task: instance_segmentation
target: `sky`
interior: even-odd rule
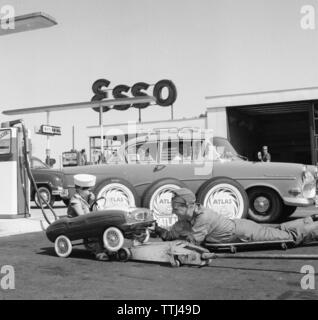
[[[109,79],[111,88],[121,84],[131,85],[140,81],[154,84],[162,79],[171,79],[177,87],[178,96],[174,106],[174,118],[196,117],[207,110],[208,103],[207,96],[318,86],[318,28],[304,30],[300,24],[303,14],[300,9],[306,5],[311,5],[315,11],[314,19],[318,21],[318,2],[309,0],[140,0],[0,0],[0,8],[5,5],[13,5],[16,15],[42,11],[54,17],[58,23],[54,27],[0,37],[0,111],[19,108],[89,101],[93,95],[91,87],[94,81],[101,78]],[[86,126],[98,125],[98,114],[90,109],[50,113],[50,124],[62,127],[62,135],[51,138],[50,146],[52,157],[59,159],[63,151],[70,150],[72,146],[72,125],[75,129],[75,149],[90,148]],[[34,133],[34,128],[46,123],[46,114],[7,116],[0,113],[0,122],[23,117],[27,126],[32,132],[33,155],[45,160],[46,137]],[[114,111],[104,113],[104,124],[115,124],[138,119],[138,110]],[[165,120],[170,119],[170,108],[153,106],[142,111],[142,121]]]

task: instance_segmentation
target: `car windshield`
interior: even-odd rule
[[[31,168],[34,169],[47,169],[50,168],[39,159],[35,158],[32,158],[31,163]]]
[[[231,159],[235,158],[240,159],[245,158],[238,154],[234,148],[227,139],[219,137],[214,137],[213,140],[213,145],[215,152],[214,156],[216,157],[214,158],[225,159]]]

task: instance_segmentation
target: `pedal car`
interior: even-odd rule
[[[66,257],[70,255],[72,251],[72,241],[79,240],[84,240],[79,244],[84,244],[86,248],[89,248],[90,240],[95,239],[102,242],[106,250],[112,253],[116,252],[121,249],[124,243],[124,238],[133,240],[136,239],[142,242],[146,242],[149,238],[149,232],[148,227],[152,226],[155,221],[151,210],[143,208],[134,208],[129,210],[117,209],[109,209],[91,212],[87,214],[72,218],[64,217],[52,223],[46,230],[47,237],[50,241],[55,243],[55,252],[60,257]]]

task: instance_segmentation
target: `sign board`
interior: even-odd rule
[[[61,135],[61,127],[55,126],[45,125],[41,125],[40,130],[36,133],[40,134],[47,135]]]
[[[76,151],[70,151],[66,152],[63,152],[62,155],[62,163],[63,167],[73,166],[77,166],[78,164],[78,152]]]
[[[6,129],[4,130],[0,130],[0,155],[9,154],[11,151],[11,131],[10,129]]]

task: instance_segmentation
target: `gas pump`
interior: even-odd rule
[[[22,127],[13,126],[21,122],[20,120],[3,123],[1,124],[0,133],[0,175],[1,179],[0,188],[0,218],[21,218],[21,216],[29,216],[30,208],[30,184],[25,166],[25,159],[23,151],[24,144],[23,131]],[[30,139],[27,139],[28,142],[25,150],[30,151]]]

